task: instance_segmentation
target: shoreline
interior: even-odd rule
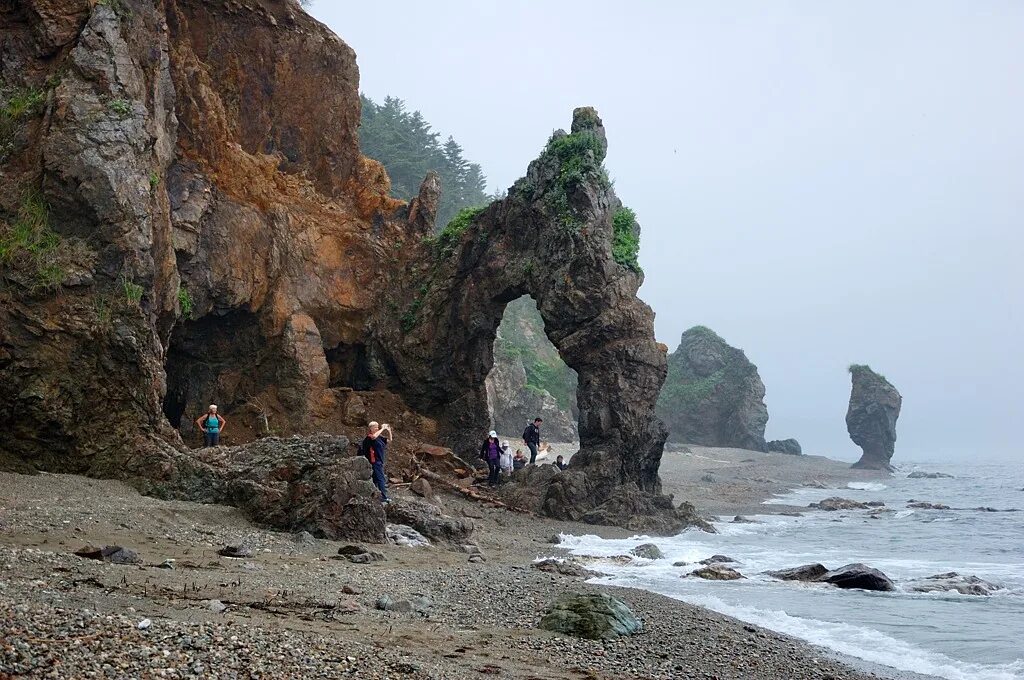
[[[548,541],[553,533],[623,538],[631,533],[620,529],[535,518],[446,496],[439,500],[447,514],[472,518],[477,526],[476,542],[487,561],[473,565],[468,554],[436,547],[366,546],[384,556],[381,562],[358,565],[334,557],[342,543],[254,528],[235,508],[146,498],[120,482],[63,475],[22,476],[4,473],[0,475],[0,627],[10,644],[0,655],[0,671],[15,675],[27,655],[40,665],[59,660],[64,676],[78,676],[107,665],[123,678],[163,672],[166,677],[202,677],[197,668],[229,675],[256,669],[280,678],[283,663],[295,677],[357,677],[468,678],[496,672],[510,678],[667,678],[682,677],[831,679],[914,678],[849,658],[826,649],[691,604],[640,589],[589,584],[578,578],[542,572],[530,566],[539,557],[564,555],[565,550]],[[535,628],[549,601],[564,591],[613,592],[645,621],[642,633],[612,641],[589,641],[555,635]],[[115,565],[79,558],[71,553],[86,544],[119,544],[139,551],[142,566]],[[411,598],[420,593],[432,602],[423,614],[376,610],[378,597]],[[237,560],[216,555],[219,546],[244,540],[256,549],[253,558]],[[671,483],[683,486],[687,480],[675,477],[670,463]],[[173,570],[157,566],[170,558]]]

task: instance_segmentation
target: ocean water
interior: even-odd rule
[[[866,511],[830,512],[807,510],[802,517],[757,515],[757,524],[716,523],[717,535],[689,530],[671,538],[634,537],[624,540],[606,540],[593,536],[563,536],[564,543],[574,554],[601,557],[626,554],[639,543],[654,542],[666,557],[655,561],[637,559],[627,566],[603,561],[592,567],[606,575],[598,582],[645,589],[708,608],[872,663],[951,680],[1007,680],[1024,678],[1024,512],[979,512],[978,506],[1024,510],[1024,467],[1017,465],[961,465],[921,464],[905,465],[892,478],[877,482],[857,482],[833,489],[799,489],[768,502],[803,506],[833,495],[867,502],[879,499],[892,511],[872,520]],[[859,561],[881,570],[897,583],[897,592],[880,593],[774,580],[760,573],[817,562],[832,568]],[[977,576],[1003,588],[989,597],[952,593],[914,593],[902,589],[908,580],[951,571]],[[679,577],[699,565],[673,567],[675,561],[695,562],[719,553],[735,558],[747,580],[724,582]],[[907,510],[909,499],[949,505],[951,510]],[[907,474],[916,469],[955,475],[952,479],[909,479]]]

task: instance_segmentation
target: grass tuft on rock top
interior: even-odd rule
[[[460,210],[455,216],[433,240],[436,245],[441,256],[446,257],[452,253],[466,231],[475,219],[485,208],[481,207],[468,207]]]
[[[589,129],[583,129],[570,134],[555,133],[549,140],[541,156],[557,161],[559,168],[558,176],[554,189],[548,196],[549,205],[565,229],[576,229],[582,224],[571,204],[570,195],[580,185],[591,179],[595,179],[604,186],[610,186],[610,181],[601,161],[604,151],[602,143],[595,132]]]
[[[613,238],[612,251],[613,257],[618,264],[640,274],[642,270],[638,262],[639,243],[640,244],[635,212],[630,208],[622,206],[613,214]]]

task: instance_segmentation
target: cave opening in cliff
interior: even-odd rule
[[[208,404],[215,403],[226,417],[239,408],[251,403],[262,387],[273,382],[273,375],[264,374],[276,370],[273,362],[264,361],[271,349],[261,329],[256,315],[246,310],[233,310],[225,314],[209,314],[198,319],[185,321],[176,326],[172,332],[165,360],[167,388],[163,404],[163,411],[170,424],[181,432],[187,443],[195,435],[192,421],[204,413]]]
[[[368,351],[365,344],[352,344],[340,343],[336,347],[326,350],[325,354],[330,372],[329,387],[347,387],[359,391],[372,390],[375,386],[375,381],[371,368]]]
[[[487,401],[492,425],[502,436],[517,437],[536,416],[544,419],[542,435],[545,442],[578,442],[577,372],[567,366],[546,334],[543,321],[535,300],[528,294],[510,302],[505,308],[493,345],[494,363],[486,379]]]

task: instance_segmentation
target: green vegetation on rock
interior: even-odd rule
[[[53,290],[61,286],[66,279],[68,266],[84,254],[84,247],[79,243],[66,241],[51,229],[48,207],[38,190],[29,190],[24,194],[17,213],[10,222],[0,220],[0,263],[23,276],[29,287]]]
[[[467,207],[461,209],[448,223],[435,239],[440,255],[446,257],[451,254],[476,216],[483,212],[484,207]]]
[[[638,262],[639,244],[639,237],[635,212],[630,208],[623,206],[616,211],[613,217],[613,244],[612,248],[613,258],[621,265],[638,273],[642,271]]]
[[[46,98],[45,91],[31,88],[25,88],[14,91],[4,98],[0,110],[0,160],[4,159],[14,148],[17,128],[24,120],[42,113]]]
[[[553,190],[547,196],[547,201],[565,229],[576,229],[582,224],[571,204],[570,197],[577,187],[594,177],[604,184],[610,184],[607,173],[602,164],[604,149],[601,141],[593,130],[585,128],[570,134],[558,133],[552,134],[540,158],[555,159],[559,168],[558,179]]]
[[[190,319],[192,318],[194,306],[193,301],[189,292],[184,286],[179,286],[177,297],[181,314],[184,319]]]

